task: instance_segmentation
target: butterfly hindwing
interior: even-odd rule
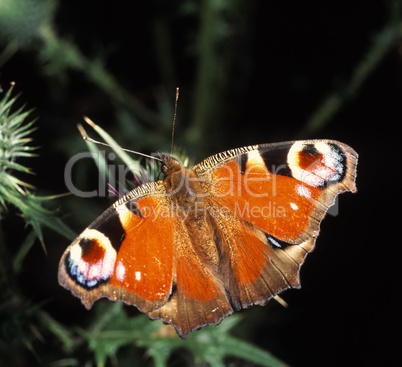
[[[175,230],[176,236],[175,271],[176,275],[172,294],[168,302],[159,309],[149,312],[148,316],[152,318],[161,318],[164,322],[174,325],[180,336],[184,338],[193,330],[209,324],[218,324],[225,317],[233,312],[224,285],[221,281],[218,262],[219,258],[214,252],[216,248],[214,233],[207,217],[201,216],[190,224],[177,220]]]

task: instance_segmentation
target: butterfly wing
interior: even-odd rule
[[[345,144],[329,140],[311,140],[259,145],[232,150],[210,157],[193,168],[200,179],[210,185],[208,211],[214,217],[222,249],[228,260],[224,273],[228,275],[224,281],[231,303],[235,309],[245,308],[255,304],[264,304],[274,295],[290,287],[300,287],[299,270],[307,254],[313,250],[321,221],[337,195],[345,191],[356,191],[355,183],[357,159],[357,154]]]
[[[169,297],[173,281],[174,259],[174,236],[172,218],[160,214],[169,209],[169,203],[162,181],[145,184],[132,191],[114,204],[89,226],[66,250],[60,261],[59,270],[59,283],[81,299],[83,303],[87,308],[91,307],[94,301],[102,297],[106,297],[112,300],[122,300],[129,304],[135,304],[142,312],[147,312],[166,303]]]

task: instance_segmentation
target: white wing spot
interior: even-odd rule
[[[278,243],[280,242],[278,242],[270,236],[268,238],[271,243],[272,244],[277,247],[279,248],[283,247]]]
[[[311,191],[305,186],[301,185],[297,185],[296,188],[296,190],[297,194],[303,197],[305,197],[309,199],[311,198]]]
[[[290,206],[293,210],[298,210],[299,209],[298,205],[292,202],[291,201]]]
[[[253,150],[248,153],[248,164],[257,165],[264,165],[264,162],[261,156],[257,150]]]
[[[118,262],[116,269],[116,276],[119,281],[122,282],[124,281],[125,274],[126,270],[124,265],[123,265],[121,261]]]

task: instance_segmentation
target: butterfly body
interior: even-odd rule
[[[286,289],[300,287],[299,270],[307,254],[313,250],[318,235],[320,222],[338,194],[345,191],[355,191],[357,154],[345,144],[328,140],[311,140],[251,146],[235,149],[212,156],[189,170],[167,155],[161,154],[163,179],[142,185],[121,198],[87,228],[68,248],[61,259],[59,269],[59,282],[82,300],[89,309],[95,300],[104,297],[134,305],[152,319],[160,319],[175,326],[180,337],[186,337],[190,331],[209,324],[216,324],[236,310],[266,303],[270,298]]]

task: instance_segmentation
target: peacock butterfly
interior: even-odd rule
[[[191,331],[210,324],[219,324],[221,320],[235,311],[257,305],[263,305],[275,295],[287,289],[300,287],[299,272],[305,258],[314,248],[321,221],[338,194],[347,191],[354,192],[358,154],[347,145],[333,140],[308,140],[257,145],[230,150],[210,157],[190,169],[183,167],[176,159],[161,153],[163,180],[146,183],[133,190],[117,201],[97,219],[67,248],[60,261],[58,278],[61,285],[70,290],[89,309],[96,300],[103,297],[133,305],[153,319],[159,319],[175,327],[180,337],[186,338]]]

